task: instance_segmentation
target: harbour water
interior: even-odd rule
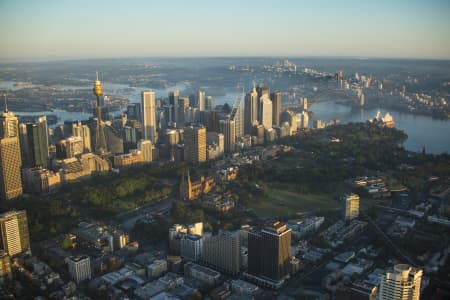
[[[407,112],[389,111],[395,121],[395,127],[406,132],[408,138],[404,145],[406,149],[418,152],[425,148],[428,153],[439,154],[445,152],[450,153],[450,121],[435,119],[427,116],[415,115]],[[384,115],[387,111],[383,108],[367,109],[353,109],[349,106],[331,102],[321,102],[310,106],[310,110],[313,111],[315,115],[314,119],[320,119],[326,121],[334,119],[340,119],[342,123],[357,122],[364,122],[375,116],[378,110]],[[125,84],[116,84],[104,82],[104,90],[111,94],[120,95],[128,98],[132,102],[140,102],[140,95],[142,90],[147,89],[153,89],[150,87],[130,87]],[[14,112],[18,115],[40,115],[55,114],[59,119],[57,124],[61,124],[66,120],[85,120],[92,116],[90,113],[73,112],[73,113],[62,110],[55,110],[51,112],[46,111],[40,112]],[[214,101],[215,105],[228,103],[231,106],[241,94],[237,91],[227,92],[226,95],[214,97]],[[157,97],[167,97],[169,91],[179,90],[182,95],[184,90],[188,87],[189,83],[180,82],[174,86],[163,89],[157,89],[153,88]],[[91,88],[90,86],[58,86],[59,89],[82,89]],[[15,89],[14,82],[2,82],[0,88],[9,89]]]
[[[402,130],[408,135],[408,140],[404,143],[404,147],[409,150],[419,152],[425,147],[427,153],[439,154],[445,152],[450,153],[450,121],[435,119],[428,116],[417,115],[405,112],[389,111],[395,121],[395,127]],[[360,122],[364,122],[375,116],[378,110],[383,115],[388,111],[382,108],[368,109],[353,109],[349,106],[344,105],[331,102],[321,102],[310,106],[310,110],[315,114],[314,119],[318,119],[326,121],[334,119],[340,119],[341,123]]]

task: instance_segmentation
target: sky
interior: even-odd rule
[[[65,59],[171,56],[329,56],[450,59],[450,0],[444,0],[338,0],[182,0],[71,0],[0,0],[0,61],[56,60]]]

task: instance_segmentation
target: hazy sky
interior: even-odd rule
[[[357,1],[295,0],[162,0],[158,1],[152,0],[88,0],[0,0],[0,61],[13,60],[147,56],[328,56],[450,58],[450,0],[361,0]]]

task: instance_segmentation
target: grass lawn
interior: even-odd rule
[[[270,188],[266,195],[261,201],[250,203],[248,204],[249,208],[253,209],[258,216],[263,217],[285,217],[294,215],[298,213],[303,213],[313,211],[335,209],[339,207],[338,201],[334,199],[334,195],[330,193],[324,193],[314,194],[310,193],[306,194],[299,193],[286,189]]]

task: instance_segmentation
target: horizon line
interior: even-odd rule
[[[122,56],[100,57],[70,57],[48,58],[37,58],[15,59],[0,59],[0,64],[23,63],[40,63],[63,62],[88,61],[91,60],[109,60],[132,59],[203,59],[201,58],[209,59],[232,58],[276,58],[280,59],[283,58],[287,59],[291,58],[295,59],[304,58],[313,58],[336,59],[372,60],[382,59],[389,60],[407,60],[440,61],[450,61],[450,57],[446,58],[442,57],[407,57],[385,56],[371,56],[349,55],[156,55],[152,56]]]

